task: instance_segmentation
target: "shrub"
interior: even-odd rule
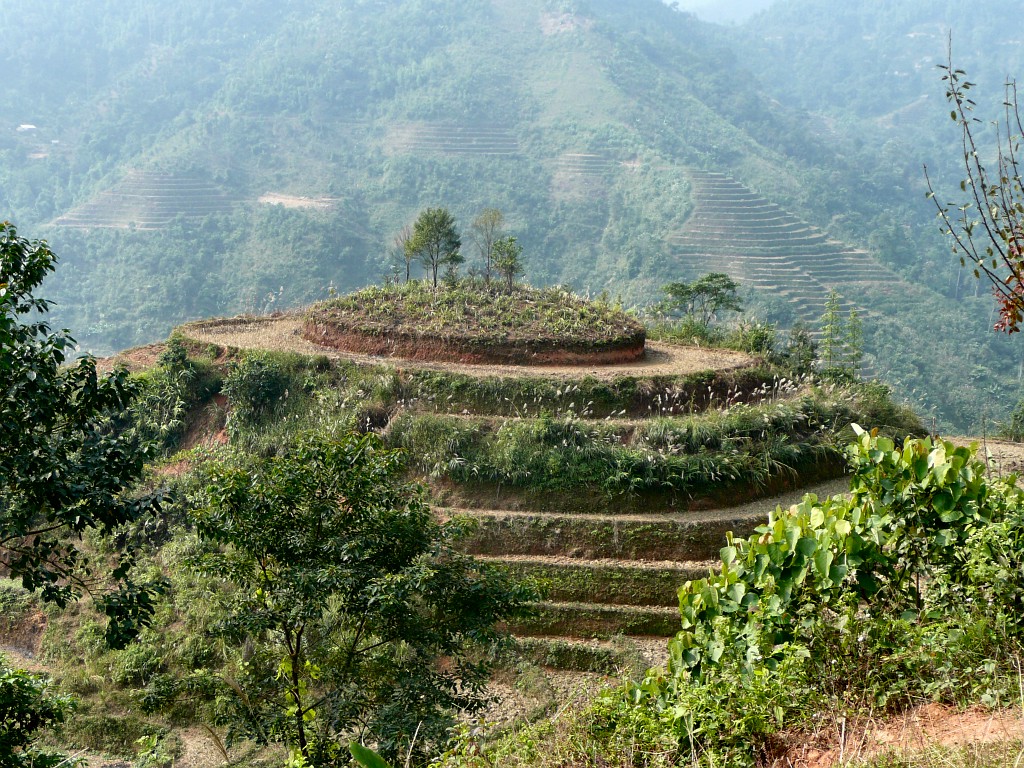
[[[907,439],[900,448],[892,440],[858,430],[850,455],[852,469],[851,496],[820,500],[811,495],[788,510],[778,509],[747,539],[730,538],[721,552],[721,567],[706,578],[686,583],[679,592],[682,630],[671,642],[668,674],[655,670],[623,691],[630,701],[661,714],[664,726],[678,741],[680,751],[695,760],[705,752],[726,765],[751,766],[771,748],[771,735],[782,727],[806,721],[808,701],[819,701],[821,707],[868,705],[875,710],[904,706],[923,697],[957,701],[972,695],[994,704],[1016,691],[1016,673],[1008,679],[1007,646],[1020,649],[1024,636],[1020,620],[1024,582],[1020,545],[1024,539],[1024,493],[1009,479],[986,480],[985,467],[969,449],[930,439]],[[608,725],[609,734],[630,726],[621,716]]]
[[[282,365],[265,353],[249,353],[240,361],[232,364],[223,385],[223,392],[229,399],[232,409],[229,415],[228,430],[236,434],[241,426],[250,425],[270,413],[287,393],[288,378]]]
[[[62,755],[43,749],[35,743],[40,730],[61,724],[71,707],[70,698],[52,695],[47,681],[43,678],[8,666],[4,657],[0,654],[0,765],[10,768],[55,768],[66,763],[67,759]]]

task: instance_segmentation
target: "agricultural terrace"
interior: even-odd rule
[[[406,358],[463,362],[547,365],[631,362],[644,356],[645,329],[635,318],[604,302],[590,302],[558,288],[538,289],[515,285],[511,292],[472,281],[443,286],[436,290],[419,282],[369,288],[315,305],[307,314],[303,336],[319,344],[348,351]]]
[[[793,504],[808,490],[824,496],[843,490],[843,451],[852,421],[901,435],[921,429],[912,415],[891,404],[883,387],[872,385],[831,386],[798,381],[767,361],[734,351],[644,342],[644,329],[633,318],[601,302],[588,302],[561,291],[520,289],[513,293],[412,283],[366,290],[314,306],[305,315],[206,321],[185,326],[178,332],[200,350],[216,349],[234,361],[226,382],[229,439],[256,452],[276,450],[290,432],[344,421],[381,434],[388,445],[405,450],[409,474],[428,486],[437,514],[475,521],[464,548],[498,567],[535,580],[547,593],[530,617],[511,626],[522,654],[544,668],[609,673],[658,661],[679,625],[675,588],[696,574],[705,573],[729,532],[750,533],[778,503]],[[641,344],[645,356],[631,362],[551,365],[467,362],[500,346],[506,359],[532,360],[537,350],[567,347],[582,353],[629,342]],[[245,402],[246,392],[288,393],[273,402]],[[452,356],[456,361],[406,358],[406,351]],[[351,340],[382,342],[370,354]],[[403,336],[408,346],[386,346],[390,338]]]

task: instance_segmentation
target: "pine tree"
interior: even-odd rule
[[[851,309],[848,318],[844,334],[845,360],[844,369],[846,369],[852,379],[856,380],[860,378],[863,355],[863,327],[857,309]]]
[[[821,322],[822,337],[819,346],[820,359],[824,367],[823,372],[827,375],[832,373],[842,364],[844,333],[843,321],[840,311],[840,295],[832,288],[829,292]]]

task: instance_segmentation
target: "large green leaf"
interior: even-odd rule
[[[354,741],[349,744],[349,749],[353,757],[362,768],[391,768],[390,764],[378,755],[372,750]]]

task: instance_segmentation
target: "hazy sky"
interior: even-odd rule
[[[775,0],[677,0],[679,6],[685,10],[693,12],[699,17],[707,21],[722,23],[739,22],[744,20],[758,11],[770,6]],[[670,4],[673,0],[664,0]]]

